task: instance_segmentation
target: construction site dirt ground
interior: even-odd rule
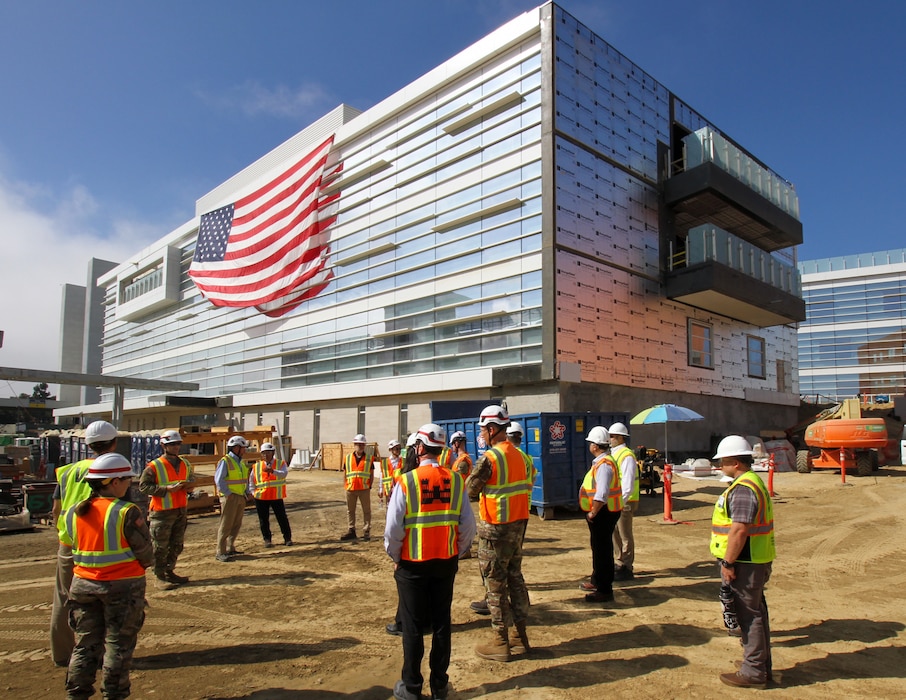
[[[577,586],[591,570],[587,528],[580,515],[558,510],[556,520],[530,519],[525,545],[524,573],[533,603],[529,631],[533,653],[506,664],[478,659],[472,647],[489,636],[488,618],[472,614],[468,603],[483,596],[476,559],[462,561],[455,585],[450,698],[713,698],[755,692],[790,698],[906,698],[906,467],[893,467],[864,478],[850,477],[845,488],[835,472],[777,474],[775,514],[778,556],[766,594],[771,614],[774,668],[780,684],[763,691],[732,690],[717,679],[740,657],[739,642],[722,630],[716,566],[708,551],[710,515],[723,485],[716,480],[675,479],[673,515],[681,524],[664,524],[663,499],[644,496],[635,524],[637,543],[636,579],[618,585],[615,604],[586,604]],[[384,513],[373,497],[373,539],[341,544],[346,518],[340,473],[293,470],[288,477],[288,508],[296,546],[264,549],[254,510],[247,510],[237,547],[244,552],[231,564],[214,561],[217,515],[191,517],[178,572],[191,577],[191,584],[174,591],[157,591],[149,581],[147,619],[139,638],[132,674],[133,698],[285,700],[307,698],[389,699],[401,668],[401,642],[384,631],[395,615],[396,595],[391,563],[382,547]],[[35,532],[0,535],[0,697],[28,700],[63,697],[65,670],[51,664],[47,632],[55,567],[56,539],[54,529],[40,525]]]

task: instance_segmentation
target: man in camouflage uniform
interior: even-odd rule
[[[164,454],[149,463],[141,474],[139,488],[141,493],[151,498],[149,524],[154,546],[154,572],[157,588],[168,590],[189,582],[187,577],[176,574],[174,570],[179,556],[184,548],[184,539],[187,526],[187,492],[191,490],[195,477],[191,465],[179,455],[182,444],[181,434],[175,430],[167,430],[161,436],[160,441]]]
[[[510,422],[506,409],[493,404],[483,410],[479,422],[481,437],[489,447],[466,482],[470,499],[478,498],[480,510],[478,559],[481,573],[486,587],[493,634],[490,643],[477,645],[475,650],[478,657],[498,661],[509,661],[512,654],[525,654],[531,649],[525,630],[530,602],[522,573],[522,546],[528,519],[531,491],[535,473],[531,459],[507,440],[506,429]]]

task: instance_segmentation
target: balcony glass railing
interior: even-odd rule
[[[769,253],[713,225],[702,225],[690,229],[687,237],[685,254],[681,253],[672,257],[671,270],[710,261],[717,262],[732,268],[790,294],[802,298],[800,273],[794,266],[781,262]]]
[[[163,270],[158,268],[126,286],[123,291],[123,302],[129,302],[163,285]]]
[[[798,196],[793,185],[760,164],[717,132],[707,126],[683,138],[685,149],[685,169],[688,170],[706,162],[711,162],[730,174],[795,218],[799,221],[799,205]]]

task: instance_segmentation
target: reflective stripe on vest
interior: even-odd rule
[[[228,490],[231,493],[244,496],[248,489],[248,471],[241,461],[236,458],[232,452],[228,452],[223,458],[226,462],[227,469],[226,482]]]
[[[636,458],[631,449],[624,444],[620,444],[615,448],[611,448],[611,457],[620,469],[620,473],[621,481],[623,473],[621,468],[623,460],[628,457]],[[632,502],[638,501],[640,497],[640,470],[637,462],[636,465],[636,472],[632,492],[629,499]]]
[[[587,512],[591,511],[592,505],[597,489],[597,483],[596,472],[603,462],[609,463],[612,475],[608,490],[606,505],[608,510],[612,512],[622,511],[623,506],[622,499],[622,492],[619,471],[611,455],[603,454],[595,458],[589,470],[586,474],[579,492],[579,504],[583,511]]]
[[[459,518],[463,507],[464,483],[461,476],[443,467],[432,465],[424,465],[403,475],[401,482],[406,502],[406,512],[403,522],[405,531],[400,558],[409,561],[427,561],[433,559],[449,559],[458,557]]]
[[[66,530],[72,542],[74,568],[72,573],[79,578],[104,581],[144,577],[144,569],[136,559],[124,535],[124,525],[126,514],[134,505],[125,501],[101,497],[97,497],[91,500],[89,511],[83,516],[77,516],[73,507],[66,512]]]
[[[738,560],[751,563],[769,563],[776,557],[772,503],[766,488],[758,475],[751,471],[746,471],[730,484],[715,504],[712,520],[710,551],[716,557],[722,559],[726,554],[732,521],[729,511],[729,496],[731,491],[740,486],[745,486],[755,494],[757,501],[757,509],[753,523],[748,525],[748,538],[749,558],[742,558],[745,548]]]
[[[159,457],[147,465],[154,469],[158,486],[163,487],[181,481],[185,481],[189,478],[190,470],[189,463],[179,457],[180,467],[185,468],[185,475],[180,477],[179,472],[173,466],[169,459]],[[181,490],[174,492],[169,492],[163,496],[151,496],[149,510],[158,511],[187,507],[187,491]]]
[[[370,489],[372,483],[373,469],[370,458],[367,452],[359,459],[355,452],[346,455],[344,459],[345,471],[345,489],[348,491],[354,491]]]
[[[84,478],[87,473],[93,458],[62,466],[56,469],[55,474],[60,490],[61,514],[65,512],[78,503],[90,497],[92,490]],[[66,527],[64,517],[59,517],[57,521],[58,535],[62,541]]]
[[[481,517],[486,523],[501,524],[528,519],[530,498],[532,487],[531,473],[534,469],[530,459],[520,450],[508,442],[504,441],[486,451],[484,455],[491,465],[492,473],[480,495],[479,506]]]
[[[450,469],[453,459],[453,454],[450,448],[445,446],[443,447],[439,456],[438,457],[438,464],[443,467]]]
[[[260,500],[285,500],[286,494],[285,477],[275,472],[268,473],[263,470],[267,463],[263,460],[259,460],[254,465],[252,472],[252,476],[254,484],[253,493],[254,498]],[[285,466],[284,462],[278,463],[275,459],[273,463],[275,468]]]

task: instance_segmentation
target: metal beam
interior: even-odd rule
[[[200,385],[196,383],[145,379],[121,376],[88,374],[0,367],[0,379],[29,382],[34,381],[52,384],[59,384],[89,386],[109,386],[136,389],[173,391],[197,391]]]

